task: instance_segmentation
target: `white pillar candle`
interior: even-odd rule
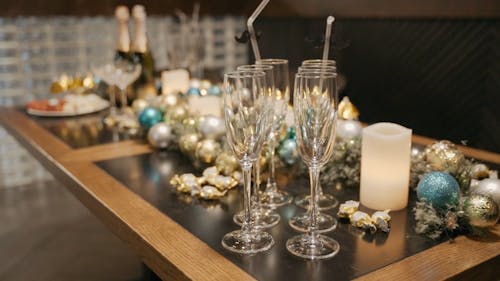
[[[377,123],[363,129],[362,140],[361,171],[360,194],[360,200],[361,204],[369,208],[379,210],[397,210],[405,208],[408,202],[411,148],[411,129],[392,123]]]

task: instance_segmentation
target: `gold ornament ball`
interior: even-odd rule
[[[217,156],[221,153],[222,149],[220,144],[214,140],[210,139],[206,139],[198,143],[196,148],[195,155],[196,159],[206,164],[213,164]]]
[[[485,164],[479,163],[481,164],[474,164],[472,167],[470,172],[473,179],[477,179],[479,180],[484,179],[489,177],[490,170],[489,169]]]
[[[217,156],[215,163],[217,170],[221,173],[225,175],[229,175],[233,172],[237,170],[239,166],[239,163],[235,156],[227,152],[223,152]]]
[[[182,121],[183,129],[183,133],[197,133],[199,124],[198,123],[198,119],[193,117],[187,117]]]
[[[153,105],[158,108],[165,111],[169,108],[176,106],[179,102],[179,98],[176,95],[172,94],[164,94],[157,96],[153,101]]]
[[[459,169],[465,159],[463,153],[458,150],[454,144],[449,141],[442,141],[436,142],[426,147],[425,152],[425,156],[426,160],[430,165],[433,170],[441,171],[445,171],[451,173],[456,173]]]
[[[189,134],[182,135],[179,139],[179,147],[182,153],[191,157],[195,157],[194,156],[200,137],[197,133],[187,133]]]
[[[188,118],[188,111],[186,107],[181,105],[177,105],[167,109],[166,115],[168,122],[173,123],[179,122],[183,121],[187,116]]]
[[[463,208],[465,214],[469,220],[469,224],[476,227],[483,228],[494,226],[497,222],[500,214],[498,205],[490,197],[478,194],[474,194],[469,197],[464,201]]]
[[[137,99],[133,101],[132,106],[133,111],[137,114],[141,112],[143,110],[149,105],[147,101],[143,99]]]

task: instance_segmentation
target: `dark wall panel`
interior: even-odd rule
[[[332,55],[338,62],[339,71],[347,78],[347,86],[343,94],[348,95],[360,107],[362,120],[367,122],[392,121],[413,128],[416,133],[438,138],[449,139],[457,143],[466,141],[469,145],[500,152],[500,47],[499,20],[377,20],[361,19],[359,20],[339,20],[335,26],[335,48]],[[324,31],[324,20],[284,20],[268,19],[257,26],[262,31],[261,52],[264,57],[280,56],[290,58],[292,65],[297,66],[304,59],[321,57],[321,48],[316,48],[304,38],[318,38]]]

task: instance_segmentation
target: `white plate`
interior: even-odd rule
[[[110,104],[109,103],[108,101],[104,101],[99,107],[95,107],[91,109],[82,111],[48,111],[32,109],[28,108],[27,111],[28,114],[36,116],[53,117],[66,117],[83,115],[93,113],[104,110],[104,109],[108,108]]]

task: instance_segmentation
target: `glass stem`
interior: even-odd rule
[[[319,179],[320,167],[316,165],[312,165],[309,169],[310,177],[311,192],[310,203],[310,220],[311,222],[309,230],[309,234],[313,240],[317,238],[318,232],[318,221],[317,221],[319,214],[318,202],[319,196]]]
[[[273,138],[269,142],[269,151],[270,155],[269,164],[269,173],[268,180],[266,188],[266,192],[268,192],[272,193],[276,192],[277,186],[276,188],[275,173],[275,143]]]
[[[110,111],[110,116],[115,117],[116,115],[116,111],[117,107],[116,102],[116,90],[115,86],[110,86],[109,89],[110,102],[111,106]]]
[[[252,168],[254,181],[253,182],[253,188],[251,201],[252,205],[251,208],[254,209],[259,209],[260,201],[260,169],[259,160],[256,160]]]
[[[121,104],[122,102],[121,109],[123,113],[124,111],[127,106],[127,95],[126,88],[122,89],[120,89],[121,93]]]
[[[244,188],[244,218],[242,226],[242,231],[245,232],[250,232],[252,228],[252,221],[250,216],[251,212],[250,200],[251,192],[251,181],[252,163],[249,161],[242,161],[241,164],[243,176]]]

